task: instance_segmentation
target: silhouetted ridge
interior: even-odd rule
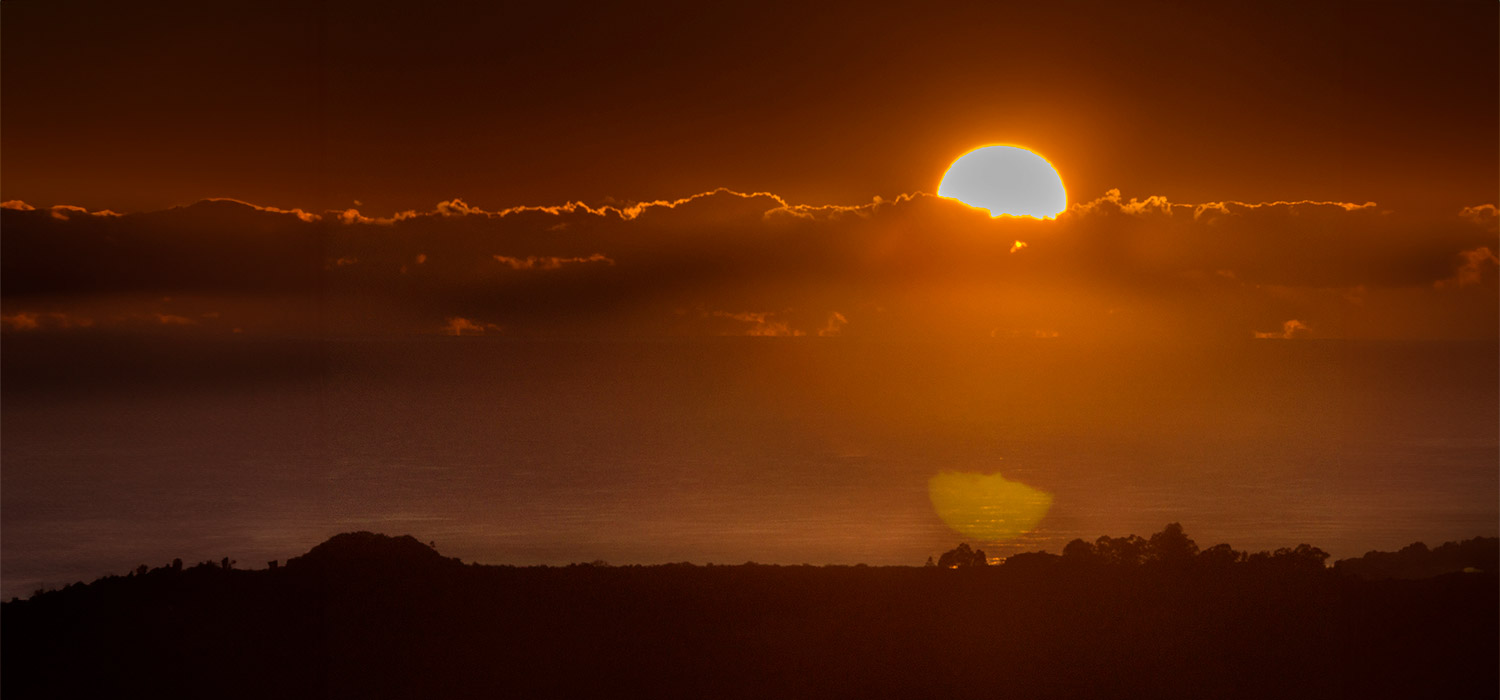
[[[307,554],[288,560],[288,567],[309,566],[317,568],[423,568],[459,564],[457,559],[444,557],[431,547],[408,535],[396,537],[364,531],[339,534],[314,547]]]
[[[694,565],[526,567],[465,565],[412,537],[356,532],[337,535],[283,566],[237,570],[234,560],[148,568],[2,604],[0,695],[6,698],[297,698],[765,698],[929,698],[1008,697],[1051,699],[1348,698],[1500,698],[1497,574],[1470,564],[1491,561],[1495,537],[1353,560],[1402,570],[1477,569],[1416,580],[1371,579],[1327,568],[1325,552],[1308,544],[1249,554],[1224,544],[1202,549],[1174,522],[1152,535],[1071,541],[1062,554],[1026,553],[992,564],[977,550],[961,545],[930,567]]]

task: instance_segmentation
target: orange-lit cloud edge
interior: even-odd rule
[[[892,198],[876,196],[870,202],[852,205],[822,204],[791,204],[779,195],[765,191],[745,192],[722,187],[670,200],[662,199],[638,202],[630,205],[590,205],[581,201],[571,201],[556,205],[521,205],[491,210],[469,204],[458,198],[438,202],[430,211],[405,210],[386,216],[367,216],[355,208],[315,212],[304,209],[262,205],[231,197],[212,197],[198,201],[233,203],[259,211],[292,216],[306,222],[330,221],[347,224],[389,224],[425,216],[471,216],[501,218],[528,213],[557,215],[582,214],[632,221],[651,209],[671,209],[716,195],[726,195],[748,200],[764,198],[777,204],[764,212],[767,217],[785,215],[807,218],[845,214],[867,213],[881,207],[926,198],[937,199],[977,211],[989,211],[951,198],[924,191],[904,193]],[[1236,209],[1253,209],[1267,207],[1330,206],[1350,211],[1378,207],[1374,201],[1361,203],[1306,199],[1253,202],[1225,200],[1193,204],[1175,203],[1160,195],[1125,200],[1119,189],[1110,189],[1103,195],[1091,200],[1071,203],[1055,217],[1000,214],[991,218],[1048,221],[1095,212],[1106,204],[1115,205],[1121,212],[1130,214],[1163,213],[1167,214],[1190,213],[1196,219],[1209,212],[1232,213]],[[80,206],[65,204],[39,206],[15,199],[0,202],[0,208],[22,211],[44,210],[64,219],[70,214],[120,218],[128,214],[106,209],[92,211]],[[1478,220],[1495,220],[1497,205],[1485,203],[1461,208],[1458,215]]]

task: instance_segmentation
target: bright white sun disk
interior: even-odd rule
[[[945,174],[938,190],[939,196],[955,199],[974,207],[989,210],[992,216],[1008,215],[1041,218],[1053,218],[1066,209],[1066,192],[1057,171],[1042,157],[1024,148],[1013,146],[998,145],[984,147],[968,152],[953,163]]]

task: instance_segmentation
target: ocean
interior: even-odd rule
[[[37,338],[6,336],[0,423],[0,587],[5,598],[147,566],[230,558],[246,569],[300,554],[335,533],[357,530],[413,535],[447,555],[488,564],[643,563],[737,563],[917,565],[964,540],[934,515],[926,484],[939,471],[995,473],[1053,494],[1053,506],[1034,530],[1007,542],[971,542],[996,558],[1024,551],[1058,551],[1072,538],[1150,534],[1176,521],[1203,547],[1222,542],[1253,551],[1309,543],[1341,557],[1487,535],[1500,530],[1500,348],[1496,344],[1262,340],[1215,344],[1109,344],[1047,339],[976,342],[882,342],[834,338],[738,338],[598,341],[477,338],[237,340]]]

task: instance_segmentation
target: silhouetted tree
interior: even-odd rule
[[[1427,556],[1431,551],[1424,543],[1419,541],[1406,546],[1399,550],[1396,554],[1403,557],[1418,558]]]
[[[985,553],[981,550],[972,549],[965,543],[960,543],[957,547],[942,554],[939,559],[937,565],[941,568],[966,568],[987,566],[988,562]]]
[[[1294,548],[1279,548],[1273,552],[1263,551],[1249,555],[1245,560],[1248,565],[1265,569],[1285,571],[1322,572],[1325,568],[1325,562],[1329,555],[1319,548],[1305,544],[1301,544]]]
[[[1094,545],[1080,538],[1071,541],[1062,549],[1062,556],[1070,561],[1079,561],[1092,560],[1097,557],[1097,552]]]
[[[1276,550],[1272,557],[1273,561],[1282,566],[1297,570],[1316,571],[1323,571],[1329,554],[1319,548],[1306,544],[1300,544],[1293,548],[1283,548]]]
[[[1371,579],[1400,578],[1424,578],[1464,571],[1495,571],[1500,563],[1500,538],[1481,537],[1459,542],[1448,542],[1431,550],[1421,542],[1413,543],[1396,552],[1371,551],[1358,558],[1346,559],[1336,562],[1333,568],[1341,573]]]
[[[1166,525],[1163,530],[1149,537],[1146,559],[1164,566],[1175,568],[1184,568],[1190,565],[1200,550],[1194,541],[1186,535],[1181,524],[1173,522]]]
[[[1079,538],[1071,541],[1063,548],[1060,560],[1065,566],[1089,568],[1097,566],[1103,561],[1094,544]]]
[[[1102,536],[1096,540],[1095,547],[1097,553],[1102,560],[1111,564],[1130,566],[1138,565],[1144,560],[1150,544],[1144,539],[1135,535],[1130,535],[1122,538],[1114,538],[1107,536]]]
[[[1224,568],[1243,561],[1246,557],[1245,553],[1234,549],[1228,544],[1221,543],[1200,551],[1195,560],[1202,566],[1216,569]]]
[[[1016,554],[1005,559],[1004,568],[1009,571],[1030,571],[1043,570],[1055,564],[1061,560],[1060,556],[1041,551],[1042,552],[1025,552]]]

